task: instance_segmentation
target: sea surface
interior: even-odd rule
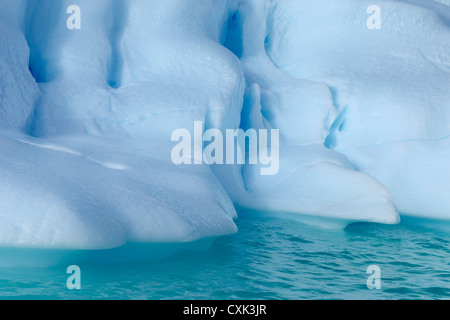
[[[67,265],[48,268],[0,268],[0,299],[215,299],[292,299],[296,300],[313,299],[450,299],[450,232],[406,222],[393,226],[365,223],[353,224],[342,230],[325,230],[307,226],[295,221],[248,215],[243,215],[237,222],[239,233],[216,239],[208,249],[197,251],[183,251],[166,258],[154,261],[121,263],[94,263],[80,262],[81,290],[69,290],[65,284],[69,276],[66,272]],[[380,280],[381,288],[370,290],[367,285],[367,267],[377,265],[381,269]]]

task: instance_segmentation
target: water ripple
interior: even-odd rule
[[[282,219],[258,218],[246,218],[238,221],[239,233],[218,239],[207,252],[182,252],[168,259],[138,264],[116,265],[82,265],[82,290],[75,292],[67,290],[65,269],[61,267],[46,269],[0,269],[0,298],[37,299],[450,299],[450,246],[448,234],[424,230],[419,227],[402,224],[397,226],[388,226],[364,223],[352,225],[341,231],[320,230]],[[378,265],[381,270],[381,290],[368,290],[366,283],[368,275],[366,271],[369,265]]]

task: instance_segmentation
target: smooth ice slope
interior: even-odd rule
[[[119,246],[129,242],[186,242],[235,232],[236,228],[233,222],[234,207],[207,166],[200,166],[185,168],[175,167],[166,160],[169,155],[160,151],[151,154],[122,146],[100,139],[75,138],[51,141],[27,137],[2,131],[1,143],[4,149],[0,157],[2,165],[0,171],[0,202],[2,203],[0,233],[0,246],[77,249],[104,249]]]

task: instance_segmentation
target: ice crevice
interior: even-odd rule
[[[111,3],[110,10],[110,14],[113,16],[111,28],[109,32],[109,40],[111,48],[111,55],[108,62],[107,81],[111,88],[116,89],[120,87],[122,83],[122,76],[124,64],[124,58],[122,48],[122,39],[128,18],[128,9],[124,1],[116,0]]]

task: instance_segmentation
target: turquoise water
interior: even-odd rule
[[[182,252],[166,259],[142,263],[108,264],[80,263],[82,290],[71,291],[66,288],[66,266],[47,268],[0,268],[0,297],[20,299],[450,299],[450,252],[449,233],[406,223],[394,226],[388,226],[364,223],[351,225],[344,230],[332,231],[313,228],[289,220],[244,216],[237,221],[239,233],[217,239],[208,250]],[[366,285],[367,277],[366,270],[369,265],[378,265],[381,270],[381,290],[369,290]]]

